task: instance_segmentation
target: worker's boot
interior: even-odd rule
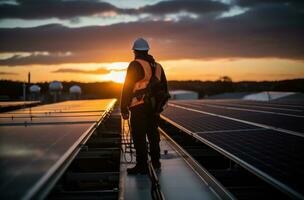
[[[148,166],[146,165],[142,165],[136,164],[136,166],[131,168],[128,168],[127,170],[128,174],[148,174],[149,170],[148,171]]]

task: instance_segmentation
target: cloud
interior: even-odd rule
[[[0,53],[15,52],[50,52],[52,56],[30,56],[22,58],[13,58],[0,61],[0,65],[9,65],[46,64],[100,62],[112,62],[127,61],[132,59],[132,55],[131,46],[134,39],[138,37],[144,37],[148,39],[151,44],[151,53],[155,55],[158,60],[191,59],[244,58],[262,58],[269,57],[293,59],[299,59],[304,60],[304,13],[297,9],[283,4],[254,6],[246,12],[242,14],[229,17],[206,20],[194,19],[181,20],[176,22],[160,21],[141,21],[129,23],[123,23],[107,26],[95,26],[76,28],[70,28],[55,24],[30,28],[4,28],[0,29]],[[73,52],[68,56],[56,56],[54,52]]]
[[[42,64],[40,63],[48,64],[52,64],[64,62],[66,57],[72,56],[72,54],[70,51],[66,52],[57,52],[39,51],[35,51],[33,52],[20,52],[4,53],[7,54],[11,54],[10,58],[4,59],[0,59],[0,65],[4,65],[11,66],[19,65],[38,64]]]
[[[41,19],[56,18],[63,19],[74,18],[84,16],[103,15],[107,15],[107,13],[136,15],[143,14],[163,15],[168,14],[177,13],[183,11],[199,14],[204,14],[214,12],[221,12],[229,9],[229,5],[219,2],[208,0],[177,0],[165,1],[154,4],[141,7],[139,9],[125,8],[119,8],[109,3],[93,0],[74,0],[70,1],[58,0],[18,0],[16,4],[5,4],[7,3],[0,4],[0,19],[14,18],[25,19]]]
[[[169,1],[163,1],[153,5],[149,5],[144,7],[139,8],[138,11],[141,13],[160,14],[160,15],[176,13],[183,11],[191,13],[199,14],[203,14],[213,12],[221,12],[226,11],[229,9],[229,5],[220,2],[205,0],[173,0]]]
[[[293,9],[297,12],[298,11],[304,12],[304,1],[300,0],[236,0],[235,3],[239,6],[251,9],[254,8],[258,7],[273,6],[279,6],[290,7],[288,8]]]
[[[18,75],[18,73],[10,72],[1,72],[0,70],[0,75]]]
[[[53,71],[53,73],[73,73],[84,74],[101,75],[109,73],[109,71],[108,70],[103,68],[99,68],[95,70],[86,70],[70,68],[63,68]]]
[[[304,5],[302,0],[237,0],[237,2],[236,3],[241,6],[250,6],[248,7],[264,4],[273,4],[290,5]]]
[[[12,4],[0,4],[0,18],[11,18],[34,19],[43,19],[50,18],[54,17],[63,19],[75,17],[80,16],[94,15],[95,14],[106,12],[120,10],[109,3],[92,0],[87,1],[81,0],[70,1],[56,0],[18,0],[16,5]]]

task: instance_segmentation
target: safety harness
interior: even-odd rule
[[[134,59],[142,66],[144,73],[144,78],[135,83],[133,91],[133,95],[129,108],[139,105],[144,103],[144,96],[146,92],[146,90],[151,78],[153,75],[159,80],[161,80],[161,68],[160,64],[156,63],[151,63],[153,66],[151,67],[150,63],[146,61],[141,59]]]

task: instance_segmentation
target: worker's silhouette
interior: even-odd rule
[[[158,81],[161,86],[161,89],[167,92],[167,80],[163,69],[160,64],[156,63],[153,57],[148,54],[149,46],[146,40],[139,38],[134,43],[133,48],[135,59],[129,64],[121,98],[121,111],[123,119],[129,119],[129,110],[130,112],[131,132],[136,152],[136,166],[127,170],[129,174],[144,174],[148,172],[147,157],[147,150],[146,135],[147,135],[149,143],[152,164],[155,169],[160,169],[161,165],[160,160],[160,146],[159,148],[160,137],[157,129],[159,117],[159,111],[152,110],[148,108],[145,96],[147,96],[147,89],[151,83],[151,76]],[[160,104],[160,100],[156,100],[156,104]]]

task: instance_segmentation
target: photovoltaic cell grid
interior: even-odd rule
[[[183,107],[214,114],[257,123],[264,125],[274,125],[279,128],[283,128],[289,130],[296,130],[300,134],[304,134],[302,130],[303,118],[258,112],[234,110],[223,108],[229,104],[237,107],[238,103],[243,108],[257,105],[270,110],[282,113],[293,112],[300,116],[303,111],[302,105],[298,104],[294,106],[284,105],[283,104],[280,111],[277,103],[272,110],[272,104],[266,103],[258,103],[246,101],[196,101],[172,101],[173,105],[168,107],[163,113],[163,118],[188,130],[202,138],[203,141],[207,141],[220,148],[266,174],[291,188],[304,194],[303,182],[304,172],[304,137],[294,135],[248,124],[228,119],[225,119],[218,116],[213,116],[173,106],[178,105]],[[220,105],[224,107],[209,107],[205,105]],[[259,111],[258,107],[254,108]]]
[[[235,132],[209,133],[199,133],[198,135],[203,138],[222,148],[253,166],[297,190],[304,192],[303,186],[304,184],[304,158],[302,153],[304,149],[304,138],[277,132],[270,130],[262,130],[256,131]]]
[[[183,102],[181,103],[200,104],[198,105],[203,104],[224,105],[234,105],[237,107],[245,107],[250,108],[254,107],[260,109],[258,110],[263,110],[263,108],[269,110],[291,111],[298,113],[301,112],[303,116],[304,108],[304,102],[301,103],[303,104],[285,104],[281,103],[265,102],[254,101],[246,100],[185,100],[181,101],[171,101],[176,103]]]
[[[228,107],[222,104],[222,106],[214,105],[209,102],[200,101],[202,102],[188,103],[182,103],[174,102],[178,105],[184,106],[200,110],[207,112],[214,113],[230,117],[248,121],[268,125],[302,133],[304,133],[304,128],[303,124],[304,118],[304,114],[303,116],[304,111],[301,111],[301,108],[296,110],[300,111],[295,114],[290,115],[289,113],[285,113],[285,111],[269,111],[269,113],[265,112],[260,112],[259,108],[252,109],[252,108],[246,110],[243,106],[242,109],[237,109],[236,105],[234,106],[235,108]]]
[[[192,105],[213,105],[222,106],[240,109],[246,109],[256,111],[257,108],[259,110],[257,111],[273,112],[286,114],[295,115],[299,115],[304,116],[304,106],[296,105],[275,104],[266,102],[265,103],[248,101],[241,101],[243,102],[237,101],[229,101],[225,100],[227,101],[202,101],[192,102]]]
[[[222,119],[217,117],[204,114],[198,114],[194,112],[189,112],[189,111],[169,106],[162,114],[175,122],[185,127],[192,132],[214,131],[230,130],[247,129],[256,129],[256,127],[251,125],[241,123],[225,119]]]
[[[53,104],[30,108],[26,108],[14,111],[4,113],[0,114],[0,126],[4,126],[13,125],[13,126],[20,125],[22,126],[31,124],[50,123],[54,124],[58,123],[93,123],[101,118],[101,114],[108,108],[106,106],[108,101],[100,100],[98,101],[72,101]]]
[[[47,180],[63,163],[72,151],[79,147],[80,142],[93,130],[96,123],[102,120],[106,113],[110,112],[116,101],[112,99],[106,100],[69,101],[55,104],[40,106],[30,109],[22,109],[10,112],[0,114],[0,199],[20,199],[25,197],[29,199]]]
[[[304,110],[304,104],[303,99],[298,101],[294,104],[290,103],[284,103],[283,101],[279,102],[272,102],[274,101],[268,102],[264,102],[245,100],[240,102],[240,100],[235,100],[234,103],[248,105],[256,105],[267,106],[272,108],[276,107],[277,108],[297,109]]]

